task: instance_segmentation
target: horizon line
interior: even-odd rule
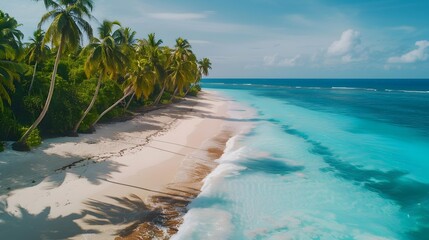
[[[207,77],[201,79],[264,79],[283,80],[291,79],[298,80],[312,80],[316,79],[331,80],[339,79],[350,80],[370,80],[368,79],[377,80],[429,80],[429,76],[428,78],[374,78],[346,78],[348,77],[341,78],[337,77],[333,78],[324,77],[320,78],[299,78],[283,77],[285,78],[279,77]]]

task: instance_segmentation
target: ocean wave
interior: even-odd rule
[[[226,83],[203,83],[206,84],[219,85],[229,85]]]
[[[179,231],[171,238],[172,240],[203,239],[211,240],[226,239],[231,235],[233,231],[232,216],[229,212],[222,210],[218,209],[206,208],[194,208],[189,210],[187,214],[184,216],[184,220],[183,224],[179,227]],[[217,231],[213,231],[214,228]],[[195,231],[197,229],[200,231]]]
[[[411,93],[424,93],[422,94],[427,93],[425,94],[429,93],[429,91],[425,90],[404,90],[398,89],[400,90],[394,89],[386,89],[383,91],[390,92],[396,92]]]
[[[175,240],[188,239],[227,239],[233,231],[233,225],[231,222],[232,217],[229,212],[219,209],[197,207],[193,208],[193,205],[197,205],[198,201],[204,201],[204,198],[210,199],[215,187],[227,176],[238,174],[244,167],[234,164],[233,162],[238,160],[246,150],[245,147],[236,148],[236,144],[241,134],[232,137],[227,141],[224,152],[220,158],[216,160],[219,164],[203,181],[203,185],[200,194],[191,203],[189,207],[189,211],[185,214],[183,224],[179,227],[179,231],[171,239]],[[209,235],[207,231],[201,231],[201,229],[208,229],[206,230],[218,229],[215,232],[211,231]]]
[[[287,85],[269,84],[263,83],[265,84],[251,83],[203,83],[209,85],[237,86],[260,87],[274,87],[278,88],[295,89],[305,89],[328,90],[349,90],[372,91],[374,92],[379,91],[383,91],[383,88],[378,89],[369,87],[351,87],[335,86],[329,87],[331,86],[325,86],[321,87],[317,86],[299,86]],[[429,90],[417,90],[397,89],[384,89],[385,92],[392,92],[415,93],[424,93],[428,94]]]
[[[360,90],[373,91],[377,91],[377,89],[371,88],[367,88],[351,87],[331,87],[331,89],[338,90]]]

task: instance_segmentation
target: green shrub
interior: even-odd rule
[[[2,142],[0,142],[0,152],[3,152],[4,150],[4,143]]]
[[[27,112],[31,114],[32,118],[32,119],[36,119],[38,115],[39,115],[43,108],[44,103],[44,99],[42,99],[42,96],[38,95],[28,95],[23,97],[23,104],[24,108]]]
[[[78,131],[82,133],[91,133],[92,131],[91,126],[94,121],[98,118],[98,114],[91,111],[86,115],[85,119],[84,119],[79,127]]]
[[[195,86],[193,86],[188,93],[189,96],[197,96],[197,95],[201,88],[196,87],[199,85]]]
[[[166,100],[170,100],[172,96],[172,94],[168,92],[164,92],[161,98],[161,100],[165,99]]]
[[[121,89],[118,85],[118,84],[113,81],[105,81],[102,86],[99,93],[94,109],[98,114],[100,114],[114,103],[123,96],[123,93]],[[110,111],[104,116],[103,115],[102,121],[108,120],[109,119],[114,118],[123,114],[123,106],[122,104],[118,104],[115,108]]]
[[[83,106],[77,94],[77,90],[76,86],[58,77],[58,79],[53,97],[47,113],[40,125],[40,130],[44,136],[52,136],[65,135],[71,131],[76,123],[79,119],[82,111],[86,106]]]
[[[162,104],[170,104],[171,102],[171,100],[169,99],[163,99],[159,102]]]
[[[194,86],[198,91],[201,91],[201,86],[198,84]]]
[[[41,143],[42,137],[41,139],[40,133],[38,129],[34,129],[30,134],[26,141],[26,144],[30,147],[35,147],[40,145]],[[21,135],[23,135],[28,129],[28,127],[22,127],[21,130]]]
[[[20,136],[20,126],[19,124],[16,120],[13,113],[10,108],[5,108],[3,112],[0,113],[0,141],[10,140],[14,141],[18,139]]]
[[[146,106],[151,105],[154,103],[154,100],[150,99],[142,101],[145,103],[142,105]]]

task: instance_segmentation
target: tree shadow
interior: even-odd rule
[[[60,216],[56,218],[50,218],[49,215],[51,210],[50,207],[46,207],[43,211],[37,214],[32,214],[22,207],[18,207],[18,212],[14,214],[10,213],[5,210],[8,204],[0,203],[0,231],[2,239],[66,239],[83,234],[98,233],[100,232],[96,230],[84,230],[74,221],[83,217],[83,214],[72,214],[65,216]]]
[[[85,179],[94,185],[98,185],[102,183],[102,180],[110,178],[112,174],[116,172],[120,172],[119,168],[127,165],[116,162],[108,160],[101,161],[99,162],[91,160],[86,160],[85,162],[81,162],[79,166],[73,166],[65,170],[58,171],[58,172],[47,177],[45,181],[47,181],[51,183],[48,189],[53,189],[60,186],[64,181],[67,175],[71,173],[81,178]],[[89,172],[89,168],[91,168]]]
[[[92,199],[84,203],[89,208],[83,211],[83,214],[87,216],[84,220],[84,222],[90,225],[124,225],[124,228],[116,231],[116,234],[122,237],[129,235],[141,224],[148,222],[158,225],[161,225],[163,221],[163,214],[161,209],[149,206],[140,198],[136,195],[133,194],[128,197],[121,197],[106,196],[113,202],[105,202]]]
[[[5,194],[11,191],[34,186],[39,184],[42,182],[46,182],[50,185],[48,189],[52,189],[60,186],[64,183],[67,173],[76,175],[80,178],[85,178],[92,184],[100,184],[100,178],[110,178],[112,173],[120,172],[119,168],[125,165],[107,159],[103,160],[96,160],[91,157],[81,158],[83,157],[70,154],[65,155],[49,154],[45,153],[42,148],[37,154],[37,159],[31,159],[30,155],[23,155],[23,158],[15,161],[11,161],[3,165],[0,169],[1,182],[0,189],[0,194]],[[25,168],[22,167],[24,164]],[[32,153],[24,153],[28,154]]]

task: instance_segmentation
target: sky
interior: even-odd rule
[[[139,38],[145,37],[150,33],[154,33],[171,47],[178,36],[189,40],[198,58],[208,57],[212,62],[212,68],[209,77],[218,78],[399,78],[429,78],[429,0],[244,0],[158,0],[154,1],[142,0],[94,0],[93,16],[97,19],[90,21],[95,28],[104,20],[116,20],[136,31]],[[0,9],[8,13],[22,23],[20,29],[24,32],[26,42],[35,29],[45,9],[42,1],[26,0],[0,0]]]

